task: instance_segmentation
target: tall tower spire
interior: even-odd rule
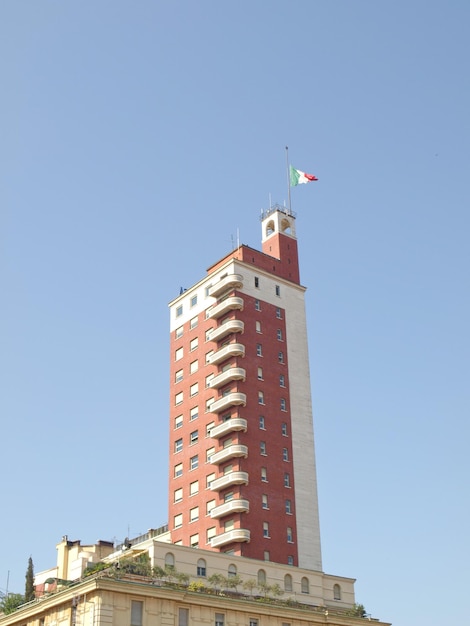
[[[295,222],[295,216],[285,208],[273,207],[262,214],[262,253],[243,244],[212,266],[205,277],[170,303],[171,327],[170,455],[169,526],[173,542],[321,571],[321,557],[304,296],[305,289],[300,285]]]

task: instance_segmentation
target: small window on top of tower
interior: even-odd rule
[[[259,288],[259,277],[256,277],[255,275],[254,279],[254,283],[256,288]]]
[[[276,296],[280,296],[280,287],[281,286],[277,285],[275,287],[275,294]]]

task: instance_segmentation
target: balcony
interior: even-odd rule
[[[220,294],[229,289],[239,289],[243,284],[243,277],[239,274],[232,274],[226,276],[221,279],[215,284],[210,287],[208,293],[209,296],[218,297]]]
[[[211,404],[210,409],[210,413],[218,413],[232,406],[237,405],[246,405],[246,394],[239,392],[231,392]]]
[[[235,319],[231,319],[217,327],[212,330],[209,340],[212,341],[218,341],[220,340],[229,334],[236,333],[244,333],[244,322],[240,320]]]
[[[222,546],[230,543],[239,542],[250,542],[250,531],[245,529],[233,529],[233,530],[226,532],[216,536],[211,539],[211,545],[213,548]]]
[[[244,302],[242,298],[234,296],[227,298],[219,303],[211,307],[208,311],[208,318],[213,319],[217,319],[227,312],[231,310],[243,310]]]
[[[219,491],[225,488],[233,485],[244,484],[248,484],[249,478],[248,473],[240,471],[235,471],[222,476],[212,481],[210,489],[213,491]]]
[[[241,457],[247,458],[248,454],[248,450],[247,446],[240,444],[234,444],[222,449],[216,453],[212,455],[211,460],[211,464],[218,464],[228,460],[232,458]]]
[[[229,382],[233,380],[240,380],[245,381],[246,377],[246,370],[243,368],[232,367],[232,368],[222,372],[213,378],[210,382],[209,387],[212,388],[218,388]]]
[[[242,513],[249,512],[249,501],[242,499],[235,499],[228,502],[222,504],[216,507],[211,510],[211,516],[213,519],[217,519],[229,514],[234,513]]]
[[[231,357],[238,356],[245,356],[245,348],[243,344],[235,343],[230,343],[213,353],[209,358],[209,364],[218,364]]]
[[[232,418],[225,421],[212,428],[210,434],[211,438],[218,438],[223,436],[231,432],[238,431],[242,431],[246,432],[247,428],[247,420],[243,418]]]

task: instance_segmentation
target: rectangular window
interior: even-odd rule
[[[190,363],[190,374],[193,374],[198,371],[198,360],[196,360]]]
[[[180,502],[183,498],[183,489],[181,488],[174,490],[174,503]]]
[[[270,537],[269,532],[269,523],[267,522],[263,522],[263,537],[268,538]]]
[[[209,328],[211,329],[206,330],[205,335],[205,342],[210,341],[210,336],[213,329],[214,328]]]
[[[175,417],[174,428],[177,429],[182,427],[183,423],[183,415],[178,415],[180,416]]]
[[[293,536],[292,529],[291,527],[287,527],[287,542],[289,543],[293,543]]]
[[[277,285],[275,287],[275,294],[276,296],[280,296],[280,287],[281,286]]]
[[[209,388],[211,384],[212,379],[214,378],[214,374],[212,373],[207,376],[206,376],[205,380],[205,384],[206,388]]]
[[[282,399],[281,397],[280,404],[281,411],[286,411],[286,401],[283,397]]]
[[[192,339],[190,343],[190,351],[193,351],[197,349],[198,347],[198,339],[197,337],[193,339]]]
[[[190,537],[190,547],[197,548],[199,545],[199,535],[198,533],[191,536]]]
[[[214,507],[215,509],[216,503],[216,502],[214,499],[209,501],[206,504],[206,513],[208,516]]]
[[[184,350],[183,352],[183,347],[179,347],[175,352],[175,361],[177,361],[184,357],[183,356]]]
[[[143,601],[137,601],[131,600],[131,626],[142,626],[143,622]]]
[[[268,551],[264,551],[264,560],[266,561],[270,561],[270,552]]]
[[[212,484],[216,477],[215,478],[215,473],[210,473],[212,474],[207,475],[206,480],[206,488],[210,489]]]
[[[198,383],[194,383],[194,384],[190,386],[190,397],[193,397],[198,394]]]
[[[223,468],[223,474],[226,475],[227,475],[233,472],[233,466],[231,463]]]
[[[234,529],[234,520],[232,519],[225,522],[224,523],[224,532],[229,532]]]
[[[281,350],[278,354],[278,359],[279,363],[284,363],[284,355],[282,351]]]
[[[206,437],[211,437],[211,431],[214,426],[214,422],[211,422],[206,425]]]
[[[262,455],[266,455],[266,442],[262,441],[260,443],[260,454]]]
[[[207,463],[211,463],[212,456],[214,455],[215,451],[215,447],[212,447],[206,450],[206,461]]]
[[[219,613],[215,613],[215,626],[224,626],[224,614]]]
[[[254,277],[254,282],[255,288],[259,288],[259,277],[254,276],[256,277]]]
[[[183,448],[183,440],[184,439],[180,438],[176,440],[174,446],[174,452],[176,453],[180,452]]]
[[[197,295],[192,296],[190,300],[190,306],[192,307],[196,306],[198,300]]]
[[[277,337],[278,341],[282,341],[283,340],[283,336],[282,331],[281,329],[277,329]]]
[[[264,509],[268,509],[268,498],[267,494],[262,494],[262,508]]]
[[[199,518],[199,507],[197,506],[190,509],[190,522],[193,522],[198,520]]]
[[[281,387],[285,387],[285,377],[282,373],[279,378],[279,383]]]
[[[257,370],[257,374],[258,380],[263,380],[263,369],[260,367],[258,367]]]
[[[268,482],[267,475],[267,469],[264,467],[262,467],[261,470],[261,481],[264,482]]]
[[[193,329],[197,327],[198,325],[198,316],[194,317],[190,320],[190,329]]]
[[[260,429],[265,430],[265,420],[264,416],[259,416],[259,427]]]
[[[206,534],[206,543],[209,544],[211,543],[211,539],[216,536],[216,527],[210,527],[212,528],[208,528]]]
[[[258,620],[254,618],[250,618],[249,621],[249,626],[258,626]]]
[[[287,436],[287,423],[282,423],[281,426],[281,432],[283,436]]]
[[[199,481],[195,481],[190,483],[190,496],[196,495],[199,491]]]
[[[259,391],[258,394],[258,404],[263,405],[264,405],[264,393],[261,391]]]
[[[278,319],[282,319],[281,309],[280,308],[276,308],[276,318]]]
[[[262,346],[261,344],[257,344],[256,347],[256,352],[257,356],[262,356]]]
[[[183,369],[181,369],[175,372],[175,383],[178,383],[182,381],[183,379]]]
[[[198,418],[198,408],[197,406],[190,409],[190,421],[192,421]]]
[[[183,516],[182,514],[178,514],[174,516],[174,527],[175,529],[181,527],[183,522]]]
[[[182,403],[183,401],[183,392],[180,392],[175,395],[175,405],[178,405]]]
[[[184,306],[180,305],[176,308],[176,317],[180,317],[182,315],[183,311],[183,307]]]
[[[198,431],[196,430],[190,433],[190,445],[193,445],[197,443],[198,441]]]
[[[224,495],[224,503],[232,501],[234,498],[234,494],[233,492],[229,492]]]
[[[291,500],[287,499],[285,501],[285,512],[288,514],[292,514],[292,507]]]
[[[179,326],[175,331],[175,338],[178,339],[182,337],[183,335],[183,326]]]
[[[183,608],[179,608],[178,611],[178,626],[189,626],[189,609]]]
[[[286,487],[290,487],[290,477],[289,473],[285,473],[284,476],[284,486]]]
[[[182,463],[180,463],[174,466],[174,478],[182,476],[183,472],[183,467]]]
[[[293,556],[289,555],[288,558],[288,562],[287,564],[292,566],[294,565],[294,561]]]
[[[257,311],[261,311],[260,301],[259,300],[255,300],[255,310]]]
[[[190,470],[194,470],[198,468],[198,455],[196,455],[190,458]]]
[[[205,363],[208,364],[209,364],[211,356],[215,353],[214,352],[212,349],[211,351],[207,352],[205,356]]]
[[[289,461],[289,457],[288,450],[287,448],[283,448],[283,461]]]
[[[215,400],[215,399],[216,398],[212,397],[206,400],[205,411],[207,412],[211,412],[211,407]]]
[[[256,321],[255,324],[256,331],[257,333],[261,333],[261,323],[260,321]]]

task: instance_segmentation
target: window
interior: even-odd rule
[[[199,534],[197,533],[191,536],[190,537],[190,547],[197,548],[199,545]]]
[[[293,543],[293,534],[292,529],[291,527],[287,527],[287,542],[289,543]]]
[[[214,352],[212,349],[211,351],[207,352],[205,356],[205,360],[206,364],[209,364],[211,356],[215,353]]]
[[[254,277],[254,282],[255,288],[259,288],[259,277],[254,276],[256,277]]]
[[[196,481],[190,483],[190,496],[196,495],[199,491],[199,481],[196,480]]]
[[[214,422],[211,422],[206,425],[206,437],[211,437],[211,431],[213,427],[214,429]]]
[[[214,403],[215,399],[216,398],[212,397],[206,400],[205,409],[206,412],[211,412],[211,408],[213,403]]]
[[[269,523],[267,522],[263,522],[263,537],[268,538],[270,537],[269,532]]]
[[[175,331],[175,338],[178,339],[182,337],[183,333],[183,326],[179,326]]]
[[[194,317],[190,320],[190,329],[193,329],[197,327],[198,325],[198,316]]]
[[[264,467],[262,467],[261,470],[261,481],[264,482],[268,482],[267,475],[267,469]]]
[[[256,347],[256,352],[257,356],[262,356],[262,346],[261,344],[257,344]]]
[[[198,360],[196,360],[190,363],[190,374],[193,374],[198,371]]]
[[[197,506],[190,509],[190,522],[193,522],[198,520],[199,518],[199,507]]]
[[[196,337],[190,341],[190,351],[193,351],[197,349],[198,347],[198,338]]]
[[[198,455],[196,455],[190,458],[190,470],[193,470],[198,468]]]
[[[178,415],[180,416],[175,417],[174,428],[177,429],[182,427],[183,423],[183,415]]]
[[[260,443],[260,453],[261,455],[265,455],[267,454],[266,449],[266,442],[262,441]]]
[[[198,418],[198,407],[196,406],[190,409],[190,421],[192,421]]]
[[[281,398],[280,403],[281,412],[282,411],[286,411],[286,402],[285,398]]]
[[[143,614],[143,601],[139,601],[131,600],[131,626],[142,626]]]
[[[285,502],[285,512],[288,514],[292,514],[292,504],[290,499],[286,499]]]
[[[341,588],[339,584],[335,584],[333,587],[333,590],[334,600],[341,600]]]
[[[206,330],[205,335],[205,342],[210,341],[210,337],[211,333],[213,330],[213,328],[209,328],[211,329]]]
[[[260,321],[256,321],[255,324],[256,331],[257,333],[261,333],[261,323]]]
[[[190,306],[193,307],[197,304],[198,299],[197,294],[193,296],[192,296],[190,300]]]
[[[304,577],[302,577],[301,582],[301,592],[304,593],[308,594],[309,592],[309,582],[308,578]]]
[[[206,450],[206,463],[211,463],[212,456],[214,455],[215,451],[215,447],[212,447]]]
[[[182,346],[175,351],[175,361],[181,360],[180,359],[183,357],[184,351]]]
[[[183,401],[183,392],[180,392],[175,395],[175,405],[178,405],[182,403]]]
[[[193,397],[198,394],[198,383],[194,383],[194,384],[190,386],[190,396]]]
[[[215,613],[215,626],[224,626],[224,614],[219,613]]]
[[[282,331],[281,329],[277,329],[277,337],[278,341],[283,341],[283,336]]]
[[[250,618],[249,621],[249,626],[258,626],[258,620],[254,618]]]
[[[283,448],[283,461],[289,461],[289,457],[288,450],[287,448]]]
[[[258,394],[258,403],[262,405],[264,405],[264,393],[261,391],[259,391]]]
[[[284,476],[284,486],[286,487],[290,487],[290,477],[289,473],[285,473]]]
[[[178,626],[189,626],[189,609],[183,608],[178,608]]]
[[[264,559],[265,561],[269,561],[270,559],[270,552],[268,551],[264,551]]]
[[[209,291],[212,286],[212,284],[210,284],[205,287],[205,296],[206,298],[209,297]]]
[[[259,427],[260,429],[265,430],[265,420],[264,416],[259,416]]]
[[[266,574],[264,570],[263,569],[259,569],[257,575],[257,580],[258,584],[265,584],[266,582]]]
[[[231,464],[227,465],[223,468],[223,473],[224,475],[228,475],[228,474],[232,473],[233,469],[233,465]]]
[[[214,507],[215,509],[216,503],[216,502],[214,499],[209,501],[206,504],[206,513],[208,516]]]
[[[276,308],[276,318],[278,319],[282,319],[281,309],[280,308]]]
[[[257,311],[261,311],[260,301],[259,300],[255,300],[255,310]]]
[[[292,577],[290,574],[286,574],[284,577],[284,590],[288,592],[293,592]]]
[[[284,355],[282,351],[281,350],[278,354],[278,359],[279,363],[284,363]]]
[[[212,373],[207,376],[206,376],[205,380],[205,384],[206,388],[209,388],[211,384],[212,379],[214,378],[214,374]]]
[[[232,578],[236,576],[237,574],[237,568],[234,564],[230,564],[228,567],[228,578]]]
[[[288,557],[287,564],[291,566],[295,565],[294,564],[294,560],[292,555],[289,555]]]
[[[229,492],[224,495],[224,503],[231,501],[234,499],[234,494],[233,492]]]
[[[183,489],[181,488],[174,490],[174,503],[180,502],[182,500],[183,496]]]
[[[232,519],[230,520],[226,520],[228,521],[224,522],[224,532],[229,532],[234,529],[234,520]]]
[[[197,443],[198,441],[198,431],[196,430],[190,433],[190,445],[193,445]]]
[[[183,448],[183,440],[184,439],[180,438],[176,440],[174,444],[174,452],[176,453],[180,452]]]
[[[182,476],[183,472],[183,465],[184,464],[180,463],[174,466],[174,478]]]
[[[262,508],[264,509],[268,509],[268,498],[267,494],[262,494]]]
[[[175,529],[181,527],[183,522],[183,516],[182,514],[178,514],[174,516],[174,527]]]
[[[281,426],[281,432],[283,436],[287,436],[287,423],[282,423]]]
[[[175,383],[178,383],[182,381],[183,379],[183,369],[181,369],[175,372]]]
[[[175,562],[174,555],[171,553],[166,553],[164,561],[165,563],[165,565],[174,567],[175,566]]]
[[[280,287],[279,285],[275,285],[275,294],[276,296],[280,296]]]
[[[209,544],[211,543],[211,539],[216,536],[217,532],[216,531],[216,527],[210,527],[212,528],[208,528],[206,532],[206,543]]]
[[[285,387],[285,377],[282,373],[279,378],[279,383],[281,387]]]
[[[180,317],[182,315],[183,311],[183,307],[184,306],[180,305],[176,308],[176,317]]]
[[[262,367],[258,367],[257,370],[257,374],[258,380],[263,380],[263,371]]]
[[[212,484],[215,479],[215,473],[212,473],[206,476],[206,488],[210,489]]]

